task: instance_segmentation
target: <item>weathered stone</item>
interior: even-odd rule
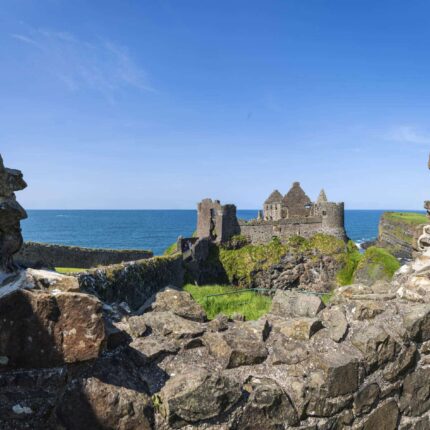
[[[157,334],[164,336],[168,336],[179,339],[196,337],[203,334],[205,330],[205,326],[203,324],[182,318],[171,312],[150,312],[145,314],[141,317],[144,323],[148,326]]]
[[[165,354],[174,354],[179,350],[179,346],[172,340],[161,338],[161,339],[153,337],[145,337],[136,339],[130,344],[130,348],[138,353],[140,358],[145,362],[149,362],[154,360]]]
[[[144,317],[140,316],[133,316],[128,319],[127,324],[128,322],[128,333],[134,338],[144,336],[144,335],[147,330],[147,326],[146,326]]]
[[[276,340],[272,347],[273,351],[271,356],[273,365],[283,364],[292,365],[300,363],[304,361],[310,357],[310,350],[308,346],[305,342],[292,340],[281,335]]]
[[[68,386],[59,404],[57,411],[57,417],[62,426],[70,430],[93,429],[107,429],[130,430],[134,429],[149,430],[153,429],[154,419],[153,407],[149,396],[144,392],[135,391],[122,386],[111,385],[96,378],[89,378],[74,381]]]
[[[94,297],[79,293],[59,293],[54,295],[46,292],[32,292],[24,290],[18,290],[0,299],[0,356],[7,357],[7,367],[47,367],[65,363],[70,363],[87,360],[98,357],[104,346],[105,334],[101,303]]]
[[[395,361],[387,365],[383,372],[383,376],[386,380],[391,382],[395,380],[397,377],[411,368],[412,368],[416,361],[417,350],[416,346],[413,344],[408,347],[404,347],[400,353]]]
[[[241,366],[261,363],[267,358],[268,352],[261,337],[252,330],[246,327],[247,322],[239,326],[233,327],[226,331],[219,333],[206,333],[203,338],[204,342],[208,349],[210,354],[217,358],[225,368],[233,368]]]
[[[358,392],[355,397],[354,404],[354,409],[356,414],[359,415],[370,412],[370,411],[378,399],[379,399],[380,391],[379,385],[376,383],[371,383],[361,388]]]
[[[420,418],[414,419],[402,420],[400,424],[399,430],[428,430],[430,427],[430,418],[429,416],[425,416]]]
[[[375,410],[364,420],[362,428],[364,430],[393,430],[397,429],[397,426],[399,414],[399,410],[397,404],[394,400],[388,400],[387,402],[380,406]]]
[[[321,319],[323,324],[328,330],[328,334],[330,338],[336,342],[341,342],[344,338],[348,330],[348,323],[344,313],[340,307],[335,306],[328,308],[324,309],[319,316]]]
[[[156,294],[156,298],[152,306],[153,311],[162,312],[170,311],[179,316],[190,320],[202,322],[206,321],[206,314],[202,307],[196,302],[188,292],[169,288],[166,289]]]
[[[324,305],[319,297],[309,294],[298,293],[293,291],[285,291],[277,290],[273,299],[271,311],[272,313],[286,318],[297,317],[303,317],[314,318],[324,307]]]
[[[417,305],[413,306],[410,310],[403,315],[403,322],[405,327],[410,335],[412,339],[420,342],[424,342],[430,339],[430,305]]]
[[[280,325],[279,331],[284,335],[293,339],[300,340],[307,340],[311,338],[316,332],[320,330],[323,326],[320,320],[315,318],[298,318],[287,320]]]
[[[49,369],[14,370],[10,372],[0,372],[0,428],[5,430],[38,429],[48,429],[47,421],[67,383],[67,369],[60,366],[59,368]]]
[[[361,320],[372,319],[383,312],[385,309],[384,305],[379,302],[373,301],[358,301],[355,306],[353,310],[353,314],[356,319]]]
[[[359,350],[363,353],[366,361],[366,366],[369,370],[373,370],[392,359],[396,353],[398,345],[384,329],[381,325],[368,325],[367,326],[361,327],[355,330],[351,338],[351,343]]]
[[[24,189],[27,185],[23,179],[22,173],[18,170],[5,168],[0,154],[0,271],[9,272],[13,272],[16,268],[13,262],[13,255],[17,253],[23,244],[23,240],[21,232],[20,221],[28,216],[25,211],[16,200],[14,192]]]
[[[239,383],[222,373],[210,373],[200,369],[189,373],[176,376],[168,380],[160,393],[160,411],[172,428],[179,428],[188,423],[193,423],[203,420],[215,417],[228,411],[241,397],[241,387]]]
[[[114,323],[108,319],[105,318],[105,327],[106,341],[107,349],[112,350],[118,347],[126,345],[130,343],[132,339],[125,330],[122,329],[120,323]]]
[[[317,367],[323,370],[324,375],[324,384],[326,388],[328,397],[336,397],[352,393],[358,389],[359,367],[358,361],[355,357],[349,356],[343,351],[333,350],[327,353],[322,353],[313,358]]]
[[[430,410],[430,368],[417,368],[414,372],[410,373],[405,377],[404,381],[402,394],[400,400],[400,408],[403,413],[408,416],[419,416]]]
[[[218,314],[215,318],[208,323],[207,328],[209,331],[216,332],[224,331],[228,329],[228,317],[222,314]]]
[[[289,397],[276,382],[268,378],[251,378],[244,388],[251,393],[237,424],[237,429],[244,430],[277,430],[284,427],[285,425],[294,426],[299,423],[299,417]]]

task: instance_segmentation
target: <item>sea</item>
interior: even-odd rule
[[[185,237],[192,235],[196,227],[197,214],[196,210],[28,210],[28,218],[22,221],[23,236],[25,241],[30,241],[95,248],[122,249],[145,249],[152,250],[155,255],[160,255],[181,235]],[[384,210],[345,210],[345,225],[348,236],[359,245],[364,242],[375,239],[378,233],[378,225],[380,217]],[[257,217],[257,210],[237,210],[238,218],[249,220]]]

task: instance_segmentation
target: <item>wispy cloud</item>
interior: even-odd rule
[[[110,100],[114,99],[115,93],[127,87],[132,87],[141,91],[154,91],[149,82],[146,72],[135,62],[127,48],[108,40],[98,39],[92,42],[83,41],[77,38],[72,34],[64,32],[56,32],[44,30],[36,30],[26,34],[14,34],[10,36],[18,41],[27,45],[33,49],[32,54],[37,56],[37,64],[61,81],[70,91],[89,90],[97,91]]]
[[[384,136],[385,139],[400,142],[418,144],[430,144],[430,133],[417,127],[413,126],[406,125],[402,125],[394,128],[388,131]]]

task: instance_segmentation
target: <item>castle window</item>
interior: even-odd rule
[[[322,215],[325,216],[327,215],[326,211],[322,211]]]

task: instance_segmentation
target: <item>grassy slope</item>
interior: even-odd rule
[[[56,266],[55,271],[62,274],[68,274],[82,272],[83,272],[89,269],[79,268],[75,268],[61,267],[57,267]]]
[[[221,313],[227,316],[237,313],[244,315],[247,320],[255,320],[269,311],[271,304],[271,298],[261,295],[255,292],[245,291],[241,293],[212,297],[206,297],[212,294],[222,294],[239,290],[234,287],[216,285],[206,286],[196,286],[188,283],[183,289],[189,292],[192,296],[205,310],[209,319],[213,319],[217,315]]]
[[[425,214],[408,212],[388,212],[383,215],[387,218],[385,219],[389,220],[403,222],[412,225],[418,225],[426,223],[430,222],[429,221]]]
[[[370,279],[379,273],[378,272],[382,271],[387,279],[391,279],[393,275],[400,267],[400,263],[390,252],[385,249],[372,246],[367,249],[360,260],[357,267],[357,271],[363,269],[368,272]]]
[[[331,236],[321,234],[317,234],[308,240],[298,236],[293,237],[283,244],[276,237],[270,242],[266,244],[256,245],[247,245],[239,249],[226,249],[221,247],[219,251],[219,258],[222,265],[227,274],[230,284],[249,285],[251,280],[252,272],[258,269],[265,269],[279,262],[280,258],[288,252],[297,253],[314,250],[326,255],[337,255],[340,259],[345,250],[345,245],[343,241]]]

